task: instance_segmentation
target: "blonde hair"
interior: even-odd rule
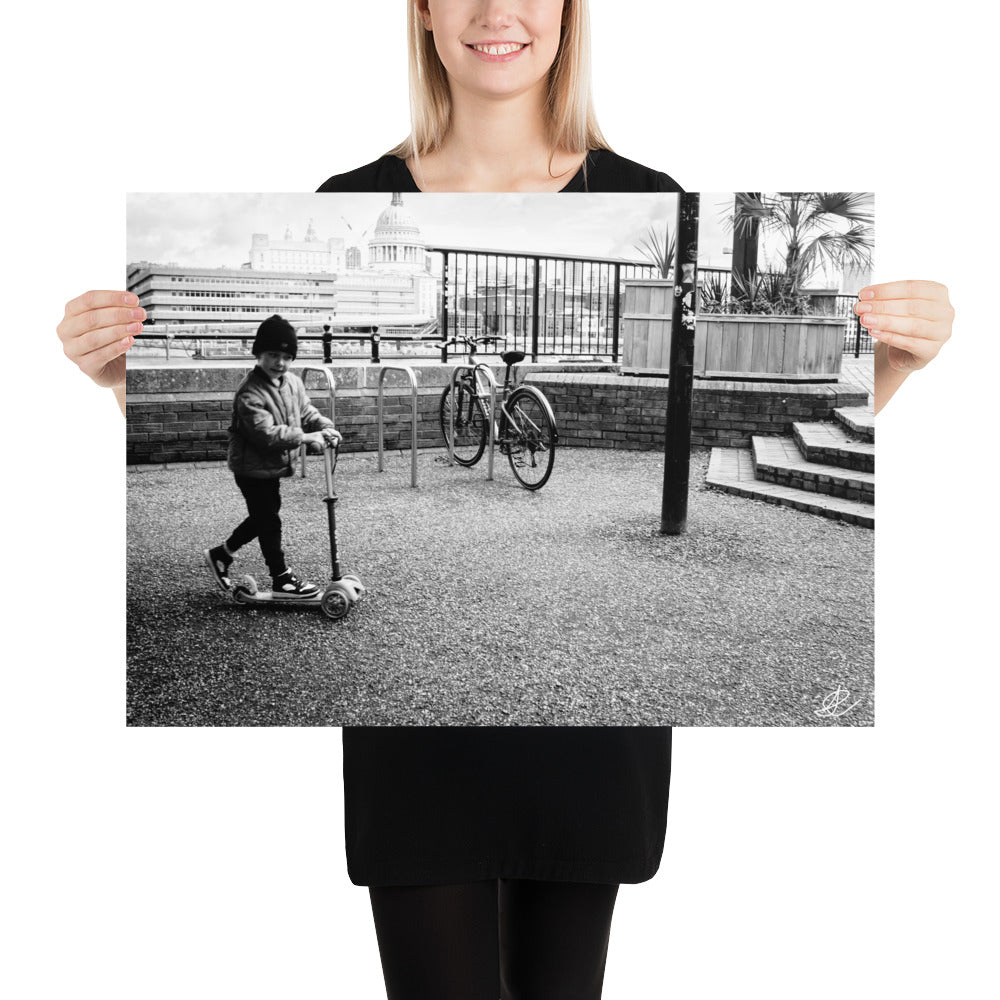
[[[610,149],[597,122],[591,93],[590,20],[587,0],[565,0],[565,19],[556,56],[549,72],[547,110],[547,125],[553,152],[562,149],[572,153],[583,153],[593,149]],[[408,0],[408,17],[409,89],[411,134],[387,154],[404,158],[419,157],[440,147],[449,131],[451,120],[451,97],[447,74],[435,47],[433,33],[425,29],[415,0]]]

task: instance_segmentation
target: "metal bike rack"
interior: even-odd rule
[[[456,389],[459,373],[467,371],[472,372],[474,382],[477,371],[481,371],[485,374],[490,390],[490,414],[488,432],[488,447],[487,480],[493,481],[495,439],[497,383],[491,367],[484,363],[478,363],[474,365],[458,365],[453,369],[451,379],[452,403],[449,414],[449,433],[448,446],[449,464],[454,465],[454,454],[453,450]]]
[[[304,385],[306,373],[315,372],[324,375],[326,379],[330,404],[330,419],[335,422],[335,400],[336,384],[332,373],[325,367],[306,366],[297,370],[301,373]],[[306,478],[306,447],[304,443],[300,448],[300,469],[302,478]]]
[[[384,387],[384,378],[388,371],[400,371],[407,375],[410,383],[411,393],[411,487],[417,487],[417,418],[418,396],[416,375],[412,367],[399,363],[383,362],[380,369],[378,383],[378,423],[377,427],[378,449],[378,471],[383,472],[383,454],[384,448],[383,441],[384,407],[383,403]]]

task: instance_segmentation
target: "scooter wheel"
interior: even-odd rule
[[[324,593],[320,602],[322,611],[330,618],[334,620],[339,620],[345,617],[349,612],[353,602],[349,588],[340,586],[339,582],[331,585]]]
[[[255,596],[258,592],[258,587],[254,577],[248,575],[243,577],[234,585],[233,592],[233,599],[238,603],[243,604],[248,603],[246,599]]]

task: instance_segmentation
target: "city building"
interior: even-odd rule
[[[271,240],[267,234],[252,234],[248,268],[254,270],[302,273],[316,273],[337,274],[345,269],[345,242],[343,238],[332,238],[321,242],[316,235],[311,218],[304,239],[299,241],[294,240],[290,229],[286,231],[284,240]]]
[[[204,325],[239,334],[256,328],[262,320],[275,313],[282,315],[295,325],[323,324],[336,308],[336,275],[310,274],[300,275],[289,272],[222,268],[214,269],[194,268],[143,262],[128,265],[126,288],[138,296],[140,305],[147,311],[147,332],[156,332],[155,328]]]
[[[368,267],[384,272],[410,274],[427,271],[425,243],[413,215],[404,207],[401,193],[394,193],[390,206],[383,210],[377,221],[373,237],[369,242],[368,255]]]
[[[290,228],[282,240],[272,240],[267,233],[252,233],[248,260],[237,268],[194,268],[143,261],[128,265],[127,285],[147,311],[147,332],[194,326],[201,337],[224,334],[244,336],[268,316],[277,312],[295,325],[317,332],[326,323],[335,329],[356,326],[408,329],[425,327],[437,314],[437,280],[430,272],[425,244],[416,221],[397,193],[380,215],[367,249],[367,264],[363,267],[361,247],[346,248],[343,238],[318,239],[311,219],[304,240],[293,240]]]

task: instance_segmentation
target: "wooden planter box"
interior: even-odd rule
[[[694,360],[695,372],[706,377],[752,377],[763,379],[774,377],[781,380],[829,379],[835,381],[840,375],[847,319],[832,317],[757,316],[720,315],[708,314],[697,318]]]
[[[843,318],[706,314],[698,316],[695,331],[694,370],[695,376],[713,378],[751,378],[757,380],[837,380],[840,375],[847,321]],[[670,321],[674,284],[661,278],[623,281],[623,301],[620,327],[623,371],[639,374],[667,375],[669,371],[670,339]]]
[[[643,372],[654,371],[659,374],[666,374],[669,369],[671,320],[674,282],[666,279],[630,279],[622,282],[621,316],[619,329],[623,369]]]

